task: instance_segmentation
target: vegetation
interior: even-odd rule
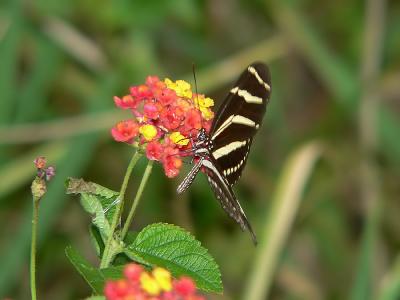
[[[32,205],[30,186],[35,174],[32,161],[43,154],[57,171],[40,203],[38,228],[36,271],[38,299],[81,299],[90,295],[91,291],[69,262],[100,264],[87,233],[92,220],[82,209],[79,198],[66,194],[65,182],[68,177],[81,178],[119,192],[133,149],[112,140],[110,129],[128,115],[114,107],[113,96],[126,94],[127,87],[143,83],[147,75],[180,79],[193,83],[192,63],[196,63],[197,90],[221,103],[234,80],[246,65],[259,59],[271,67],[273,93],[263,124],[255,140],[245,171],[235,190],[260,240],[258,247],[221,209],[203,175],[198,177],[187,193],[178,196],[175,191],[181,178],[167,179],[160,164],[155,164],[142,195],[131,228],[139,233],[150,224],[170,223],[186,229],[180,233],[187,239],[195,237],[214,259],[222,274],[223,295],[205,294],[210,299],[400,299],[400,266],[399,262],[400,230],[399,214],[400,176],[400,71],[400,2],[379,0],[353,1],[242,1],[238,0],[224,1],[92,1],[43,1],[3,0],[0,6],[0,298],[26,299],[30,297],[29,263]],[[128,208],[133,201],[147,162],[142,158],[137,164],[125,194]],[[132,242],[132,252],[139,250]]]

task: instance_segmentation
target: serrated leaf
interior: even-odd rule
[[[148,261],[147,261],[140,256],[136,251],[132,251],[131,249],[127,248],[122,252],[132,261],[149,267],[153,266],[152,265],[152,263]]]
[[[119,193],[92,182],[87,182],[82,179],[68,178],[66,185],[67,194],[81,194],[81,204],[86,211],[94,216],[92,223],[97,227],[98,227],[103,240],[107,239],[110,231],[110,226],[114,212],[115,212],[116,204]]]
[[[212,256],[208,252],[192,235],[183,229],[174,225],[161,223],[157,223],[148,226],[140,232],[134,242],[129,245],[127,249],[132,255],[136,255],[154,265],[163,267],[171,271],[174,277],[179,277],[183,275],[189,276],[194,279],[199,289],[206,291],[222,293],[223,290],[219,268]]]
[[[92,289],[94,293],[99,294],[103,294],[104,285],[106,280],[113,280],[117,279],[122,278],[123,266],[112,267],[101,269],[94,268],[87,260],[80,255],[78,251],[71,246],[67,246],[65,250],[66,255],[75,268],[81,275],[89,285]]]

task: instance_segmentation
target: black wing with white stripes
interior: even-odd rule
[[[219,201],[222,207],[231,218],[232,218],[241,226],[242,230],[248,230],[250,233],[254,243],[256,244],[257,242],[256,236],[242,208],[233,191],[226,178],[221,171],[218,166],[217,162],[211,157],[207,157],[202,161],[202,165],[207,176],[207,179],[210,184],[215,195]]]
[[[246,163],[251,144],[254,136],[260,127],[266,110],[266,106],[269,100],[271,91],[271,82],[270,75],[267,65],[260,63],[253,63],[243,72],[216,114],[210,133],[210,137],[213,142],[213,149],[212,154],[231,186],[235,184],[240,177],[243,169]]]

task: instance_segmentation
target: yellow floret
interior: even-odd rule
[[[189,143],[189,139],[184,136],[179,132],[173,132],[170,136],[171,141],[176,144],[178,145],[182,145],[184,146],[188,144]]]
[[[192,96],[192,94],[191,85],[187,82],[183,80],[178,80],[174,82],[167,78],[164,81],[168,88],[174,90],[179,97],[191,98]]]
[[[170,272],[163,268],[157,267],[152,271],[153,276],[162,290],[164,291],[168,291],[172,290],[172,281]]]
[[[204,119],[206,120],[210,120],[214,117],[214,113],[211,109],[202,107],[200,107],[200,110]]]
[[[198,101],[199,107],[209,108],[210,107],[214,106],[214,100],[208,97],[204,98],[200,98]]]
[[[151,141],[157,134],[157,130],[155,126],[149,124],[145,124],[147,125],[144,125],[139,128],[139,132],[142,134],[146,141]]]
[[[161,288],[155,278],[154,278],[146,272],[145,272],[141,274],[140,279],[140,284],[143,290],[147,292],[149,294],[154,296],[159,294],[161,290]]]

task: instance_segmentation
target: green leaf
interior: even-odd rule
[[[123,270],[125,266],[126,265],[122,265],[120,266],[115,266],[102,269],[100,269],[100,271],[103,277],[108,280],[114,280],[119,279],[123,277]]]
[[[138,232],[134,231],[128,231],[124,239],[125,244],[132,244],[137,237],[138,236]]]
[[[213,258],[203,246],[191,234],[179,227],[169,224],[157,223],[148,226],[141,231],[133,243],[128,246],[128,251],[131,255],[140,257],[154,265],[163,267],[171,271],[174,277],[185,275],[189,276],[194,279],[199,289],[206,291],[222,293],[223,289],[219,268]]]
[[[88,261],[85,260],[78,252],[78,251],[71,246],[68,246],[65,250],[66,255],[75,268],[85,280],[89,285],[95,293],[100,294],[102,293],[104,284],[104,279],[101,272],[97,269],[91,266]]]
[[[105,296],[92,296],[85,299],[86,300],[106,300]]]
[[[104,254],[103,253],[105,245],[100,232],[98,228],[92,224],[91,224],[89,228],[89,232],[91,241],[93,246],[94,246],[97,256],[100,257]]]
[[[92,182],[87,182],[82,179],[68,178],[66,185],[67,194],[81,194],[81,204],[86,211],[94,216],[92,222],[99,230],[103,240],[107,239],[110,231],[110,226],[116,207],[115,203],[116,203],[119,193]]]
[[[75,268],[81,275],[89,285],[92,289],[94,293],[99,294],[103,294],[104,285],[106,280],[113,280],[117,279],[122,278],[123,266],[112,267],[103,269],[98,269],[91,266],[89,262],[78,253],[78,251],[71,246],[69,246],[65,249],[66,255]]]

